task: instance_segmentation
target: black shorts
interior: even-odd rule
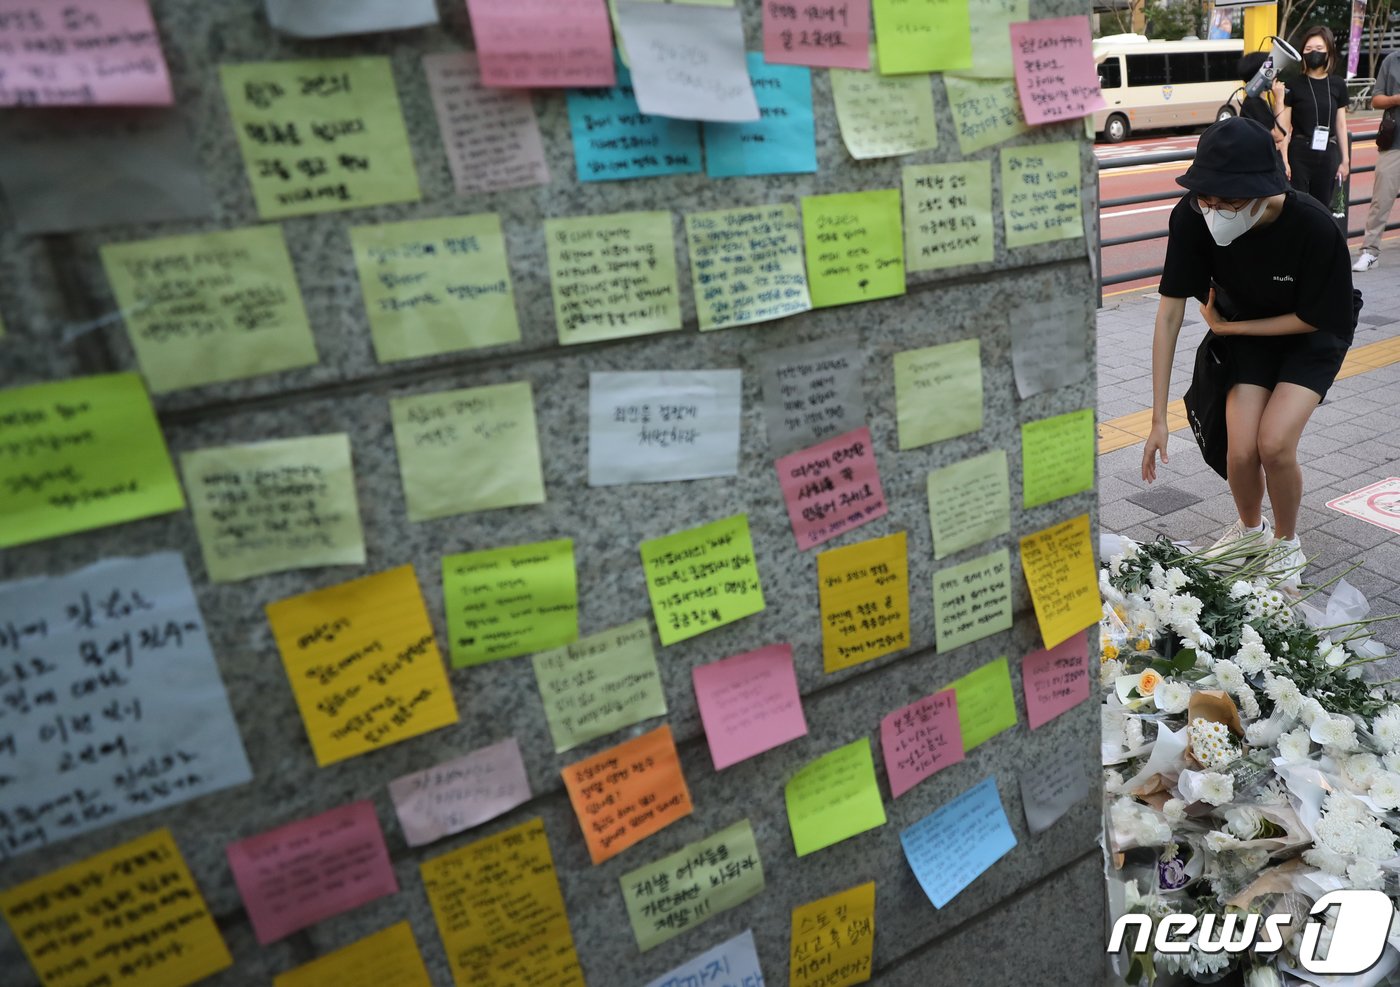
[[[1327,330],[1318,330],[1304,334],[1266,337],[1254,336],[1227,336],[1235,366],[1235,382],[1258,385],[1272,390],[1278,382],[1287,382],[1309,388],[1323,398],[1337,376],[1350,344]]]

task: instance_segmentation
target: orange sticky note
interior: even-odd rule
[[[600,864],[693,811],[669,724],[564,768],[562,775],[594,864]]]
[[[1022,566],[1032,597],[1045,648],[1052,648],[1099,620],[1101,607],[1088,515],[1084,514],[1053,527],[1022,538],[1020,544]]]
[[[900,532],[822,552],[817,558],[823,646],[824,671],[829,673],[860,664],[907,647],[910,642],[910,615],[908,589],[907,534]]]
[[[789,987],[847,987],[871,980],[875,924],[875,883],[872,881],[793,909]]]

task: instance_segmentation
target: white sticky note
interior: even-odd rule
[[[620,30],[629,56],[632,81],[639,107],[644,113],[686,119],[735,122],[756,121],[761,117],[748,72],[741,12],[738,7],[714,7],[619,0],[617,6]]]
[[[741,370],[712,370],[706,371],[606,372],[590,374],[589,459],[589,485],[593,486],[668,481],[737,475],[741,402]]]

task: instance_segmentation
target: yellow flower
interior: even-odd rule
[[[1156,687],[1162,680],[1160,675],[1154,671],[1149,669],[1140,675],[1137,687],[1139,694],[1144,697],[1152,695]]]
[[[1119,655],[1119,650],[1116,645],[1109,643],[1103,645],[1101,655],[1101,661],[1105,662],[1117,659]]]
[[[1126,610],[1120,605],[1113,605],[1113,611],[1120,621],[1126,621],[1127,615]]]
[[[1139,651],[1149,651],[1152,647],[1152,643],[1149,638],[1143,637],[1135,642],[1135,648]]]

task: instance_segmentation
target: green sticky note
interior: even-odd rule
[[[936,624],[936,645],[938,652],[944,653],[1012,627],[1011,572],[1009,550],[1003,548],[989,554],[952,567],[937,570],[932,578]]]
[[[545,502],[545,497],[531,383],[523,381],[392,399],[389,406],[410,522],[497,508]],[[469,482],[464,475],[464,466],[469,470]]]
[[[640,552],[658,632],[663,645],[669,645],[762,611],[765,605],[753,549],[747,515],[741,514],[641,543]]]
[[[983,418],[983,390],[979,339],[970,339],[953,343],[895,353],[894,358],[896,405],[900,450],[906,450],[981,430]]]
[[[1005,450],[997,449],[987,453],[957,462],[930,473],[927,482],[930,519],[936,559],[942,559],[959,551],[1008,533],[1010,529],[1010,501],[1007,457]]]
[[[972,65],[971,25],[967,0],[873,0],[872,5],[875,26],[879,73],[887,75],[965,69]]]
[[[388,57],[367,57],[250,63],[219,66],[222,84],[260,217],[271,219],[420,199],[419,185]]]
[[[1009,30],[1012,23],[1027,21],[1030,17],[1028,0],[967,0],[971,22],[977,24],[977,42],[972,49],[970,67],[956,70],[956,74],[974,78],[995,79],[1014,79],[1014,66]]]
[[[901,295],[905,293],[902,221],[899,189],[891,189],[802,197],[802,209],[807,266],[813,305],[820,308]]]
[[[869,737],[864,738],[830,752],[804,766],[788,782],[785,788],[785,800],[796,854],[800,857],[885,824],[886,818],[876,778]]]
[[[79,378],[0,390],[0,549],[179,510],[185,503],[166,445],[142,380],[134,373]]]
[[[795,206],[780,204],[688,214],[685,218],[699,328],[704,331],[767,321],[810,310],[811,304],[803,261],[802,239]]]
[[[339,433],[203,449],[182,454],[181,467],[209,579],[214,582],[240,580],[267,573],[323,566],[364,564],[366,556],[356,496],[349,436]]]
[[[910,165],[903,168],[903,190],[906,268],[911,272],[932,270],[994,261],[995,235],[992,202],[991,164],[987,161],[968,161],[946,164]]]
[[[1023,116],[1014,79],[979,80],[946,75],[943,79],[961,152],[964,157],[1007,140],[1029,129]]]
[[[963,676],[946,687],[956,689],[956,699],[964,752],[970,751],[985,741],[1016,724],[1017,713],[1007,658],[1000,657]]]
[[[1096,432],[1093,408],[1089,408],[1059,416],[1023,424],[1021,428],[1023,473],[1023,506],[1029,508],[1093,488],[1096,457]]]
[[[668,712],[654,653],[649,622],[643,619],[582,638],[566,646],[535,654],[533,658],[534,671],[557,754],[568,751],[585,742]]]
[[[889,76],[863,70],[831,68],[829,72],[838,123],[845,146],[853,158],[866,159],[908,154],[937,147],[937,133],[931,80],[928,74]]]
[[[559,647],[578,639],[578,601],[576,572],[572,538],[445,556],[442,561],[444,594],[453,666],[459,668]]]
[[[549,219],[545,221],[546,243],[559,343],[569,344],[677,330],[682,323],[670,212],[654,211]]]
[[[500,218],[496,213],[353,227],[350,236],[377,358],[382,363],[519,342],[521,338]]]
[[[1081,198],[1080,141],[1062,141],[1002,149],[1000,153],[1004,228],[1008,248],[1084,236]]]

